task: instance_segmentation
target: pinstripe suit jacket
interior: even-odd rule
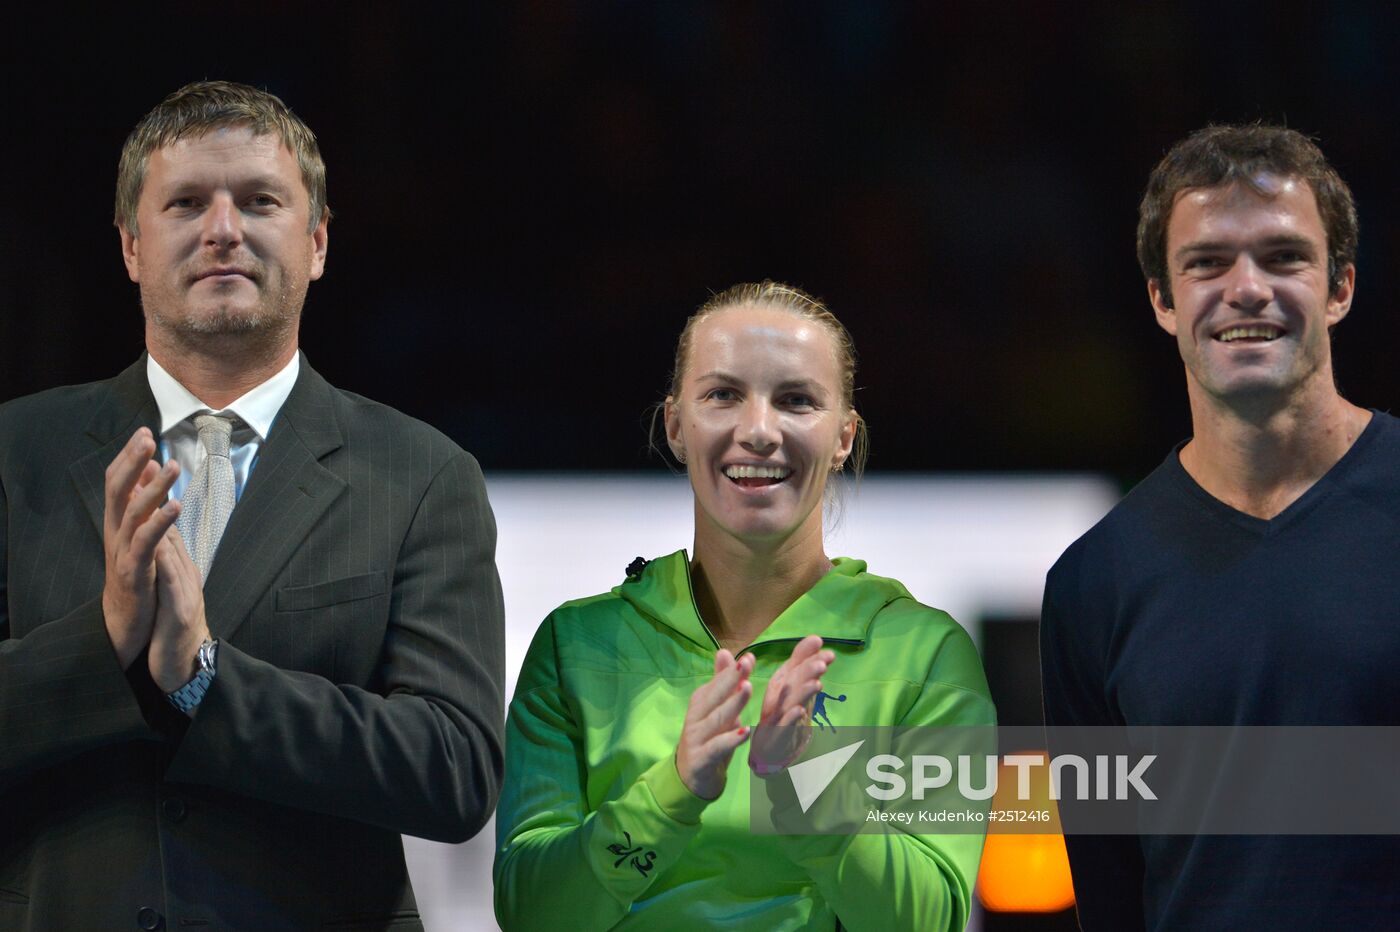
[[[140,659],[124,675],[107,637],[101,612],[104,469],[139,425],[159,427],[142,360],[109,381],[48,391],[0,406],[0,930],[420,928],[398,833],[458,841],[476,832],[494,808],[502,766],[503,617],[494,557],[495,530],[478,464],[439,432],[386,407],[331,387],[304,362],[228,525],[205,585],[207,622],[221,642],[218,676],[191,723],[166,706]]]

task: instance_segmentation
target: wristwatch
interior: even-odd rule
[[[217,673],[216,667],[218,640],[206,639],[200,647],[197,656],[199,669],[191,680],[175,691],[167,694],[168,701],[180,712],[190,714],[198,707]]]

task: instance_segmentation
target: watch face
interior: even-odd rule
[[[212,674],[216,669],[216,663],[218,640],[210,640],[204,642],[201,646],[198,653],[198,660],[201,670],[206,671]]]

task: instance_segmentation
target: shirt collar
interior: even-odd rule
[[[163,436],[173,427],[198,413],[231,413],[253,430],[261,440],[265,441],[277,414],[292,390],[299,372],[300,352],[296,352],[281,370],[222,409],[214,410],[195,396],[171,375],[151,356],[147,355],[147,378],[160,412],[160,432]]]

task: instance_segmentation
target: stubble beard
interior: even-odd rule
[[[241,334],[283,329],[298,317],[296,312],[280,302],[274,307],[259,306],[251,312],[234,310],[229,305],[220,305],[213,312],[198,315],[182,314],[173,316],[163,313],[159,307],[152,307],[143,300],[143,309],[156,325],[162,329],[175,334],[196,337],[209,337]]]
[[[1280,369],[1243,379],[1236,373],[1232,379],[1228,373],[1217,371],[1206,381],[1194,374],[1189,374],[1190,390],[1199,392],[1217,409],[1229,410],[1236,416],[1249,421],[1263,423],[1280,411],[1295,407],[1306,399],[1318,397],[1318,390],[1336,392],[1335,377],[1330,368],[1330,334],[1322,336],[1325,346],[1299,343],[1291,357]]]
[[[211,310],[183,307],[170,314],[169,308],[182,299],[165,294],[149,294],[143,289],[141,295],[143,312],[156,331],[165,334],[173,342],[192,350],[225,352],[274,350],[286,344],[297,329],[306,290],[305,283],[300,289],[284,278],[275,296],[261,295],[253,308],[236,308],[230,303],[219,303]]]

